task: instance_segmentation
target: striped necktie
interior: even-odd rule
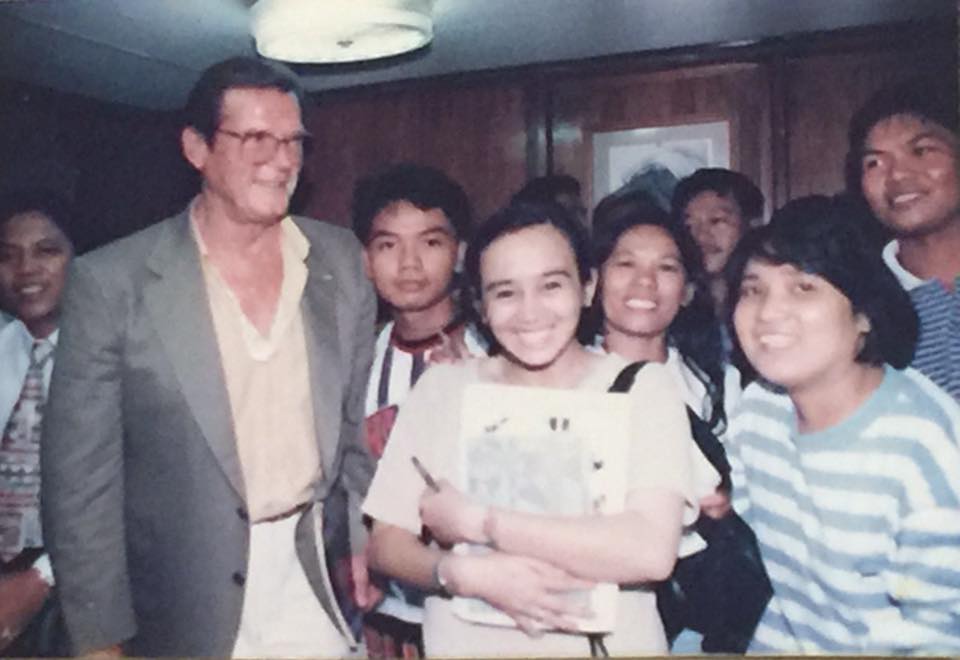
[[[0,560],[6,562],[17,556],[24,548],[42,547],[39,510],[40,473],[39,456],[40,430],[43,406],[45,402],[44,369],[53,354],[53,346],[48,340],[35,340],[31,349],[30,362],[18,400],[11,413],[0,442]]]

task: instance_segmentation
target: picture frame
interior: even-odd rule
[[[670,198],[677,182],[700,168],[709,167],[730,168],[730,122],[725,120],[689,124],[645,127],[606,132],[597,132],[592,135],[593,151],[592,190],[594,207],[603,197],[627,187],[639,187],[649,192],[660,202],[669,207]]]

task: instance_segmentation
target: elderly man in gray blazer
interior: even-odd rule
[[[375,302],[361,265],[359,246],[346,230],[286,214],[301,165],[305,140],[299,83],[287,69],[252,58],[234,58],[208,68],[190,94],[182,138],[184,156],[202,175],[202,190],[183,213],[76,260],[65,296],[59,347],[42,441],[42,521],[66,623],[76,651],[182,656],[336,656],[357,648],[331,573],[351,574],[360,606],[370,604],[364,563],[356,557],[331,557],[335,535],[362,557],[364,531],[358,508],[374,468],[361,438],[364,390],[372,354]]]

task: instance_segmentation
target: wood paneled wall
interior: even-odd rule
[[[830,194],[843,190],[847,124],[854,111],[879,87],[918,74],[938,76],[955,89],[957,82],[956,26],[927,24],[795,39],[736,49],[721,49],[652,58],[641,56],[493,74],[486,74],[328,95],[306,114],[308,127],[321,138],[304,172],[312,187],[304,193],[308,214],[349,225],[349,199],[355,181],[381,164],[403,160],[421,161],[442,168],[466,187],[481,220],[503,203],[527,178],[549,172],[570,173],[585,185],[584,200],[591,200],[592,135],[597,132],[728,119],[731,127],[731,165],[756,180],[766,196],[768,212],[793,197],[816,192]]]
[[[197,190],[197,179],[180,154],[178,121],[173,115],[106,104],[81,97],[34,88],[23,84],[0,81],[0,191],[31,187],[56,190],[72,201],[75,209],[73,223],[79,250],[93,248],[147,226],[182,207]]]
[[[319,140],[307,160],[294,210],[348,226],[350,200],[356,180],[382,165],[407,160],[429,163],[446,171],[466,188],[478,219],[486,218],[531,176],[561,171],[580,177],[590,196],[593,132],[724,119],[731,121],[732,164],[758,181],[771,207],[810,192],[832,193],[842,189],[847,124],[853,112],[876,88],[917,73],[935,76],[957,89],[957,26],[925,24],[813,37],[792,38],[750,47],[705,49],[468,75],[326,94],[305,112],[305,123]],[[34,182],[57,184],[76,199],[84,246],[95,246],[138,229],[182,206],[196,190],[196,179],[179,154],[177,117],[124,108],[0,81],[0,188]]]
[[[413,85],[407,89],[320,98],[316,106],[307,112],[306,125],[318,142],[306,162],[304,175],[311,189],[306,198],[306,214],[348,225],[352,187],[359,178],[387,164],[405,161],[414,161],[439,167],[464,186],[478,218],[486,217],[499,207],[526,178],[528,145],[527,109],[531,103],[524,84],[483,83],[465,86]]]

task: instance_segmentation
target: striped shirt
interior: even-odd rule
[[[908,271],[898,262],[899,243],[895,240],[887,244],[883,252],[884,261],[910,296],[920,321],[920,332],[912,366],[922,372],[960,402],[960,276],[955,282],[954,290],[950,291],[935,279],[923,281]]]
[[[788,396],[771,392],[756,382],[746,389],[730,428],[729,456],[733,470],[734,506],[754,529],[775,592],[755,634],[750,652],[893,654],[920,652],[957,654],[960,648],[960,406],[919,372],[909,369],[901,372],[888,367],[879,388],[849,417],[825,431],[799,434],[795,410]]]
[[[394,333],[394,322],[389,322],[379,333],[369,380],[365,407],[367,440],[368,447],[375,458],[379,459],[382,454],[399,407],[429,364],[432,351],[442,345],[438,335],[416,343],[404,343]],[[385,598],[376,611],[412,623],[422,623],[422,613],[423,593],[390,580]],[[473,326],[460,322],[456,326],[445,329],[447,335],[452,337],[462,332],[465,346],[470,354],[475,357],[485,355],[485,350]]]

